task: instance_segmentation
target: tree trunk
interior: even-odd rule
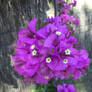
[[[0,0],[0,92],[29,92],[30,89],[31,91],[31,86],[28,86],[28,84],[24,84],[22,80],[14,70],[12,65],[11,64],[11,60],[10,56],[12,55],[13,50],[12,46],[16,43],[17,37],[18,32],[19,30],[24,28],[27,27],[28,22],[32,19],[38,17],[41,21],[47,17],[45,12],[49,9],[48,2],[47,0]],[[32,83],[32,87],[34,86]]]

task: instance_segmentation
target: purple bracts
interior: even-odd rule
[[[67,85],[69,84],[65,84],[61,85],[58,85],[57,87],[57,91],[60,92],[76,92],[76,87],[75,89],[74,85],[71,84]]]
[[[14,67],[15,69],[19,74],[19,75],[24,76],[25,81],[30,82],[35,82],[39,84],[48,84],[49,81],[53,78],[57,80],[59,78],[61,78],[61,80],[70,78],[73,74],[74,78],[73,79],[75,80],[80,78],[82,74],[86,73],[85,72],[89,67],[90,61],[87,51],[84,49],[78,49],[79,44],[76,38],[73,36],[72,35],[71,31],[65,22],[66,21],[65,18],[57,16],[54,19],[53,17],[53,21],[42,28],[38,30],[36,30],[36,27],[37,19],[32,20],[28,25],[28,29],[24,29],[19,32],[18,38],[17,45],[15,53],[15,56],[12,56],[13,59],[15,63]],[[68,20],[74,21],[72,17],[70,20],[70,16],[68,19],[66,18]],[[77,26],[78,24],[78,19],[76,22]],[[66,90],[69,89],[71,87],[67,88]],[[68,92],[72,92],[74,91],[70,91]],[[75,45],[76,43],[77,47]],[[63,91],[65,92],[67,91]]]

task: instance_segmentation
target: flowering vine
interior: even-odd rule
[[[16,46],[16,51],[14,52],[14,56],[12,56],[14,63],[15,61],[14,68],[18,73],[20,75],[24,77],[25,82],[34,82],[38,84],[48,84],[48,82],[53,78],[57,81],[59,77],[62,80],[71,78],[72,76],[74,81],[75,80],[80,79],[83,74],[85,74],[86,71],[89,67],[90,63],[90,59],[89,59],[87,50],[80,48],[80,47],[79,43],[76,37],[74,37],[74,32],[75,34],[76,30],[74,30],[74,26],[79,26],[80,22],[78,18],[76,19],[75,17],[71,16],[68,14],[71,9],[71,7],[75,7],[76,5],[76,0],[70,0],[73,2],[71,2],[68,0],[58,0],[58,3],[63,5],[63,6],[60,10],[60,16],[57,16],[53,18],[49,18],[44,22],[48,24],[38,30],[36,30],[36,26],[38,19],[36,18],[31,21],[28,25],[28,28],[19,31],[18,38]],[[71,84],[65,84],[63,85],[58,85],[57,87],[57,91],[60,92],[76,92],[76,91],[75,87]]]

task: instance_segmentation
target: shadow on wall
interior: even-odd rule
[[[77,34],[76,35],[78,39],[79,40],[81,45],[82,45],[83,48],[88,50],[90,58],[92,58],[92,7],[91,3],[92,5],[92,0],[78,0],[78,4],[76,8],[74,10],[74,15],[79,17],[80,19],[80,27],[75,29],[77,29]],[[80,82],[76,84],[78,89],[79,89],[78,92],[92,92],[92,63],[88,72],[87,71],[87,76],[85,76],[82,80],[81,82],[80,80]]]
[[[85,45],[85,48],[87,48],[90,56],[92,59],[92,7],[89,7],[86,3],[83,8],[85,15],[85,33],[84,31],[85,35],[85,38],[84,36],[85,40],[85,44],[84,42]],[[85,77],[84,81],[85,87],[87,91],[87,92],[91,92],[92,90],[92,63],[91,65],[89,71],[87,75],[87,77]],[[92,61],[92,60],[91,59],[91,61]]]
[[[79,2],[83,4],[79,4],[78,2],[79,6],[78,4],[77,6],[74,10],[74,15],[76,16],[77,15],[80,19],[80,27],[79,28],[75,28],[80,32],[77,32],[77,38],[79,39],[80,43],[81,44],[83,48],[87,49],[91,58],[92,58],[92,52],[91,54],[92,48],[92,7],[89,7],[89,3],[85,2],[86,1],[88,0],[81,0],[83,1],[79,0],[82,2]]]

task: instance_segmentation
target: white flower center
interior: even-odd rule
[[[35,47],[35,45],[33,45],[29,48],[32,49],[36,48]]]
[[[46,79],[49,79],[49,77],[47,76],[43,77]]]
[[[64,59],[63,62],[65,64],[67,64],[68,63],[68,59]]]
[[[37,51],[35,50],[34,51],[33,49],[32,54],[34,57],[37,53]]]
[[[70,55],[71,52],[68,48],[66,51],[65,49],[65,54],[68,55]]]
[[[46,58],[46,62],[49,63],[51,62],[51,58],[47,57],[49,58]]]
[[[56,35],[60,36],[62,33],[58,31],[57,30]]]

